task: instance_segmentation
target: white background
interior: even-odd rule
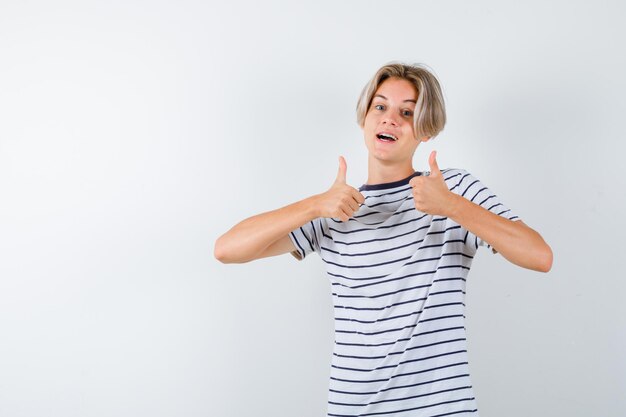
[[[220,265],[212,256],[214,240],[241,219],[326,190],[335,177],[340,153],[348,160],[348,183],[359,187],[366,179],[366,155],[354,110],[359,92],[378,67],[392,60],[427,63],[442,82],[450,121],[441,135],[416,151],[415,168],[427,170],[427,155],[436,148],[440,167],[466,168],[497,193],[528,224],[538,230],[555,251],[554,267],[548,275],[522,269],[481,248],[468,279],[468,327],[473,382],[482,416],[623,416],[626,411],[626,317],[623,231],[626,186],[622,172],[626,106],[625,6],[619,1],[391,1],[239,2],[147,1],[0,1],[0,416],[221,416],[324,416],[333,334],[330,286],[316,255],[299,264],[288,255],[241,265]]]

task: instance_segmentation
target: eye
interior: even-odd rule
[[[411,117],[413,116],[413,112],[410,110],[403,110],[402,113],[403,116],[406,117]]]
[[[384,110],[384,105],[380,104],[376,104],[378,105],[374,105],[374,109],[379,110]]]

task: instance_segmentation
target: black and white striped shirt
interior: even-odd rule
[[[464,319],[466,279],[474,256],[479,246],[488,244],[449,218],[425,214],[415,209],[409,180],[420,172],[394,183],[361,186],[360,190],[366,201],[348,222],[319,217],[289,234],[297,249],[296,257],[303,258],[310,253],[317,252],[325,263],[331,284],[335,316],[335,341],[329,388],[328,416],[423,416],[478,415],[476,402],[470,380]],[[488,188],[466,171],[459,169],[449,169],[441,171],[450,190],[497,214],[512,220],[517,219]]]

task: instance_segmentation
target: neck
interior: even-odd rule
[[[412,159],[400,162],[388,162],[379,160],[370,156],[368,159],[368,177],[367,183],[368,185],[388,183],[402,180],[412,175],[415,171],[412,165]]]

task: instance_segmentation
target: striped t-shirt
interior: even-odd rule
[[[479,246],[490,246],[485,242],[447,217],[428,215],[415,209],[409,179],[425,173],[417,172],[406,179],[391,183],[361,186],[360,190],[366,201],[348,222],[327,218],[318,218],[289,233],[298,251],[293,254],[300,259],[316,251],[326,264],[327,274],[331,282],[335,321],[335,341],[331,367],[327,416],[422,416],[479,415],[469,373],[466,334],[464,324],[466,279],[474,256]],[[449,190],[509,220],[518,220],[487,187],[466,171],[459,169],[449,169],[441,171]]]

